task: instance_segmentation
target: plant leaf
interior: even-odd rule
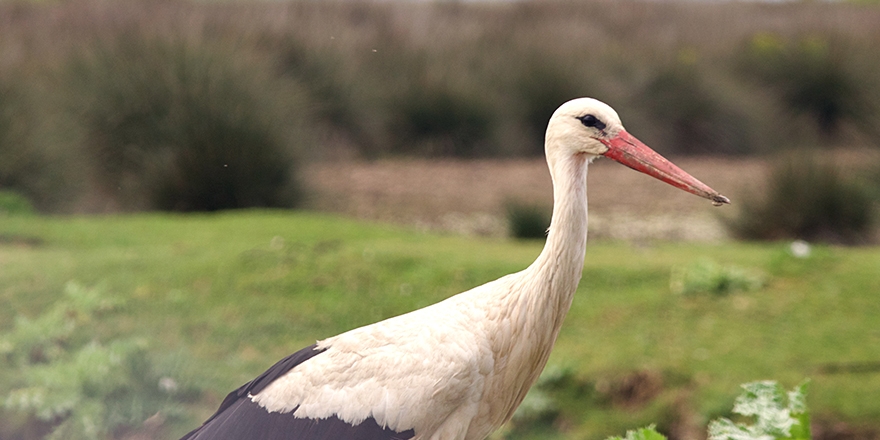
[[[755,416],[755,423],[751,426],[736,423],[724,418],[711,422],[709,428],[709,440],[762,440],[791,439],[806,440],[810,439],[809,420],[806,404],[806,381],[786,395],[776,381],[759,381],[741,385],[744,391],[735,401],[733,412],[745,416]]]
[[[667,437],[655,430],[655,425],[649,425],[648,427],[644,427],[636,430],[628,430],[625,437],[610,437],[606,440],[666,440]]]

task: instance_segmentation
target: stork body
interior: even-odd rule
[[[482,440],[508,420],[546,364],[581,277],[587,234],[587,207],[586,184],[588,163],[601,154],[719,204],[728,200],[656,154],[624,131],[617,115],[609,106],[586,97],[567,102],[555,112],[548,125],[545,148],[554,188],[554,209],[545,247],[534,263],[522,271],[485,284],[428,307],[328,338],[285,358],[256,379],[229,394],[215,414],[203,426],[184,436],[184,440],[227,439],[371,440],[411,439],[418,440]]]

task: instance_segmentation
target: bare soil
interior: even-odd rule
[[[507,160],[432,160],[400,159],[369,162],[316,163],[304,171],[312,191],[311,206],[315,209],[343,214],[358,218],[466,234],[501,236],[506,234],[505,204],[513,201],[544,206],[549,211],[552,204],[552,188],[546,163],[542,158]],[[737,201],[757,193],[763,183],[767,167],[762,159],[681,158],[674,161],[681,167],[710,186],[731,198],[734,205],[716,208],[709,202],[607,160],[597,160],[589,169],[590,237],[631,240],[662,239],[697,241],[714,241],[727,239],[722,217],[733,215]]]

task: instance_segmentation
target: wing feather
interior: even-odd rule
[[[446,420],[462,406],[477,400],[482,393],[485,379],[492,369],[493,354],[479,323],[485,319],[480,308],[468,307],[455,298],[403,315],[353,330],[319,342],[317,347],[327,349],[320,356],[280,377],[253,398],[255,402],[273,411],[284,412],[293,411],[296,416],[304,418],[323,418],[335,416],[348,423],[358,423],[372,417],[380,426],[399,431],[413,429],[420,434],[431,432]]]
[[[487,377],[494,371],[495,361],[489,337],[490,327],[482,324],[490,320],[481,301],[480,290],[492,288],[493,282],[420,310],[346,332],[305,348],[281,360],[261,375],[229,394],[216,413],[201,426],[180,440],[213,440],[261,438],[286,438],[302,440],[372,440],[409,439],[417,432],[421,435],[448,431],[452,438],[459,438],[476,415]]]
[[[297,418],[291,413],[270,412],[247,398],[239,398],[227,406],[222,412],[200,428],[184,438],[194,440],[404,440],[411,439],[414,435],[414,430],[396,432],[390,429],[381,427],[372,418],[356,425],[347,423],[334,416],[324,419],[311,419]]]
[[[312,344],[280,360],[263,373],[227,395],[215,413],[200,427],[185,435],[181,440],[198,439],[197,434],[224,414],[224,424],[230,420],[241,419],[237,416],[233,417],[233,413],[236,413],[237,403],[243,399],[248,399],[249,395],[257,394],[274,381],[285,374],[298,365],[325,351],[317,347],[317,344]]]

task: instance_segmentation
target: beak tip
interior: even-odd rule
[[[729,204],[731,203],[730,199],[720,194],[715,194],[711,196],[712,205],[717,206],[721,206],[725,204]]]

